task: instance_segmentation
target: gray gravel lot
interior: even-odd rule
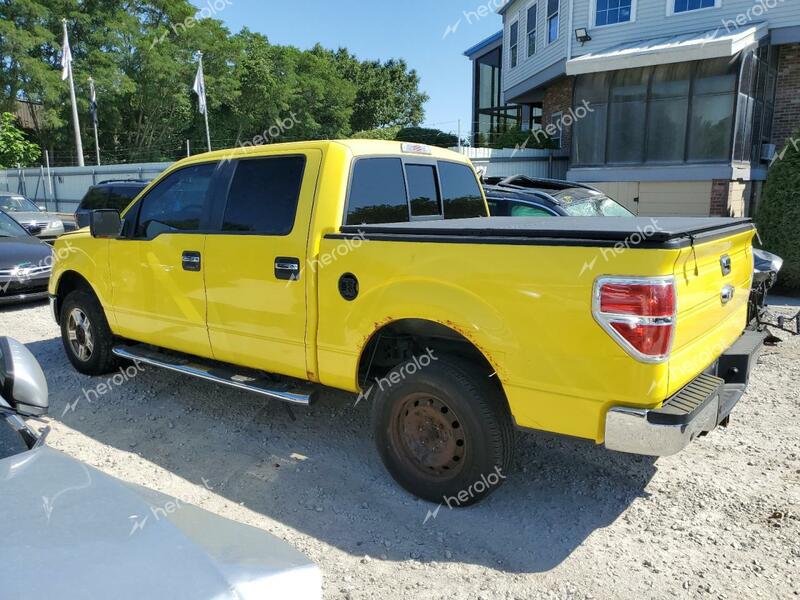
[[[461,511],[444,508],[423,524],[432,505],[415,499],[396,486],[380,464],[369,433],[369,405],[345,393],[329,392],[313,408],[296,410],[294,422],[283,405],[150,367],[100,395],[96,393],[108,379],[79,376],[68,363],[46,304],[0,309],[0,335],[10,335],[27,344],[45,368],[51,390],[50,445],[122,479],[151,487],[229,518],[276,533],[320,564],[325,577],[325,598],[754,598],[798,597],[800,583],[800,337],[762,353],[750,389],[734,412],[730,428],[717,430],[678,456],[656,460],[605,451],[588,442],[541,434],[518,436],[516,469],[504,486],[483,503]]]

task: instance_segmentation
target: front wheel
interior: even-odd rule
[[[467,506],[481,500],[497,488],[506,478],[511,466],[513,449],[513,426],[503,395],[483,371],[467,361],[448,357],[431,360],[427,367],[410,362],[398,366],[384,378],[376,380],[373,410],[373,428],[378,450],[387,469],[399,484],[418,497],[434,502],[445,503],[450,507]]]
[[[68,294],[62,303],[60,317],[62,340],[64,348],[68,358],[76,370],[87,375],[98,375],[110,372],[116,367],[117,361],[112,352],[113,336],[100,303],[94,295],[84,290],[77,290]]]

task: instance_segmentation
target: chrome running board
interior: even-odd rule
[[[292,404],[309,406],[314,396],[314,391],[311,384],[287,378],[287,382],[296,382],[296,389],[291,389],[291,385],[272,380],[268,374],[244,368],[240,368],[194,356],[174,352],[144,345],[117,345],[112,350],[113,354],[124,359],[135,361],[258,394],[268,398]]]

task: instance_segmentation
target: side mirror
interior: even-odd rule
[[[119,212],[113,209],[99,209],[93,210],[90,214],[90,228],[91,236],[95,238],[115,238],[119,236],[121,230],[122,224]]]
[[[24,227],[28,232],[31,235],[35,236],[40,234],[42,229],[40,226],[32,224],[28,224],[30,225],[25,225]]]
[[[45,212],[47,212],[47,208],[46,205],[38,205],[37,207],[40,211]]]
[[[47,413],[49,402],[49,395],[47,381],[39,363],[29,350],[21,343],[11,338],[5,337],[0,337],[0,396],[21,416],[39,416]]]

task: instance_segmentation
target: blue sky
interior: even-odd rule
[[[493,10],[502,0],[407,0],[403,2],[351,0],[282,0],[230,0],[230,4],[215,14],[235,33],[245,26],[268,36],[272,43],[308,48],[318,42],[329,48],[346,47],[361,59],[375,59],[404,58],[421,76],[421,88],[431,96],[426,108],[425,124],[435,125],[441,129],[456,131],[458,118],[462,120],[462,133],[467,134],[471,117],[471,77],[470,64],[463,51],[501,28],[501,19]],[[460,21],[457,30],[444,36],[448,26],[454,26]],[[198,7],[205,6],[205,0],[191,0]],[[477,11],[483,5],[482,13],[490,16],[480,17]]]

